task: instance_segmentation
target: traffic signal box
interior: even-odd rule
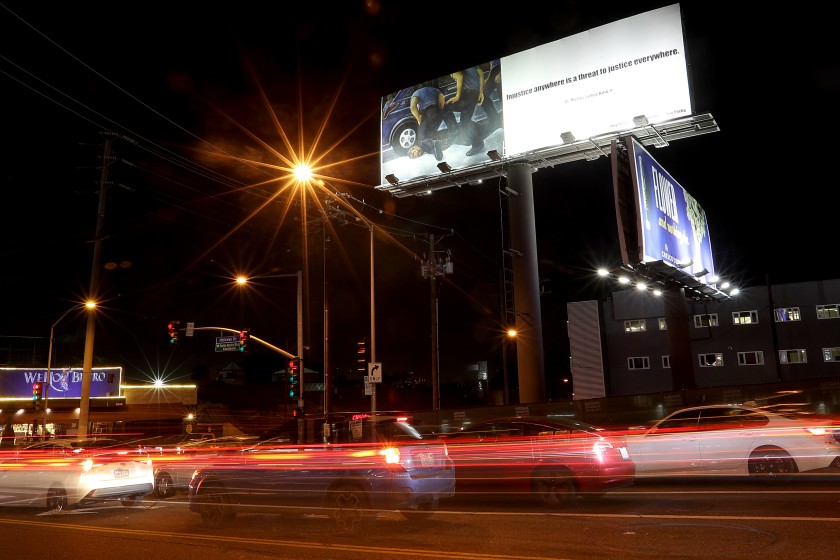
[[[248,349],[250,338],[250,329],[243,329],[240,333],[240,343],[239,352],[246,352]]]
[[[288,367],[288,391],[289,401],[296,404],[300,396],[300,376],[301,360],[298,356],[294,358],[290,359]]]
[[[168,324],[168,342],[170,345],[174,345],[178,343],[179,337],[180,321],[170,321]]]
[[[43,397],[43,384],[38,382],[32,384],[32,396],[33,404],[37,409]]]

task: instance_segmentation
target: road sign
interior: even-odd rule
[[[368,375],[370,383],[382,383],[382,366],[381,362],[368,362]]]
[[[215,352],[233,351],[239,351],[240,347],[240,336],[227,336],[225,337],[216,337]]]
[[[187,337],[193,337],[194,335],[195,322],[187,322],[186,327],[186,333],[185,333]]]

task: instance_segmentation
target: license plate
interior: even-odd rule
[[[130,473],[129,469],[125,468],[119,468],[114,470],[114,477],[117,478],[128,478]]]
[[[433,454],[429,453],[419,453],[420,465],[423,467],[433,467],[435,463]]]
[[[629,459],[629,454],[626,448],[624,447],[619,447],[620,455],[621,453],[622,458],[626,460]]]

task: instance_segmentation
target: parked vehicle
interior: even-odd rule
[[[353,530],[363,525],[381,510],[398,510],[408,517],[421,518],[429,515],[437,509],[440,500],[454,495],[455,483],[453,466],[444,443],[436,439],[426,439],[404,419],[364,414],[349,420],[331,433],[331,443],[287,443],[284,438],[273,438],[251,446],[235,456],[225,456],[225,462],[197,470],[189,484],[189,510],[199,514],[206,525],[213,527],[229,522],[239,512],[281,513],[292,508],[319,509],[331,516],[341,530]]]
[[[566,505],[576,496],[597,497],[612,489],[630,485],[634,482],[635,466],[622,438],[596,426],[565,418],[513,417],[480,422],[467,427],[460,431],[442,435],[455,466],[458,494],[530,495],[538,497],[543,503],[552,506]]]
[[[144,497],[153,491],[154,483],[152,462],[148,455],[117,440],[105,438],[56,438],[36,443],[19,450],[12,450],[0,452],[0,503],[8,505],[43,507],[51,511],[59,511],[92,504],[118,500],[125,506],[132,506],[140,503]]]
[[[796,473],[812,472],[824,469],[840,469],[840,426],[830,426],[825,420],[804,417],[799,415],[782,415],[750,405],[721,404],[685,408],[672,413],[639,434],[628,433],[627,441],[631,454],[637,465],[637,476],[722,475],[765,477],[788,477]]]

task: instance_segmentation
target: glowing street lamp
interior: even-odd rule
[[[70,313],[79,309],[82,307],[77,305],[67,310],[51,325],[48,350],[47,365],[46,380],[43,393],[43,412],[42,427],[44,439],[48,436],[46,431],[47,421],[48,402],[49,390],[52,382],[51,369],[55,336],[54,334],[56,326]],[[97,306],[94,301],[88,300],[83,306],[91,312]]]

